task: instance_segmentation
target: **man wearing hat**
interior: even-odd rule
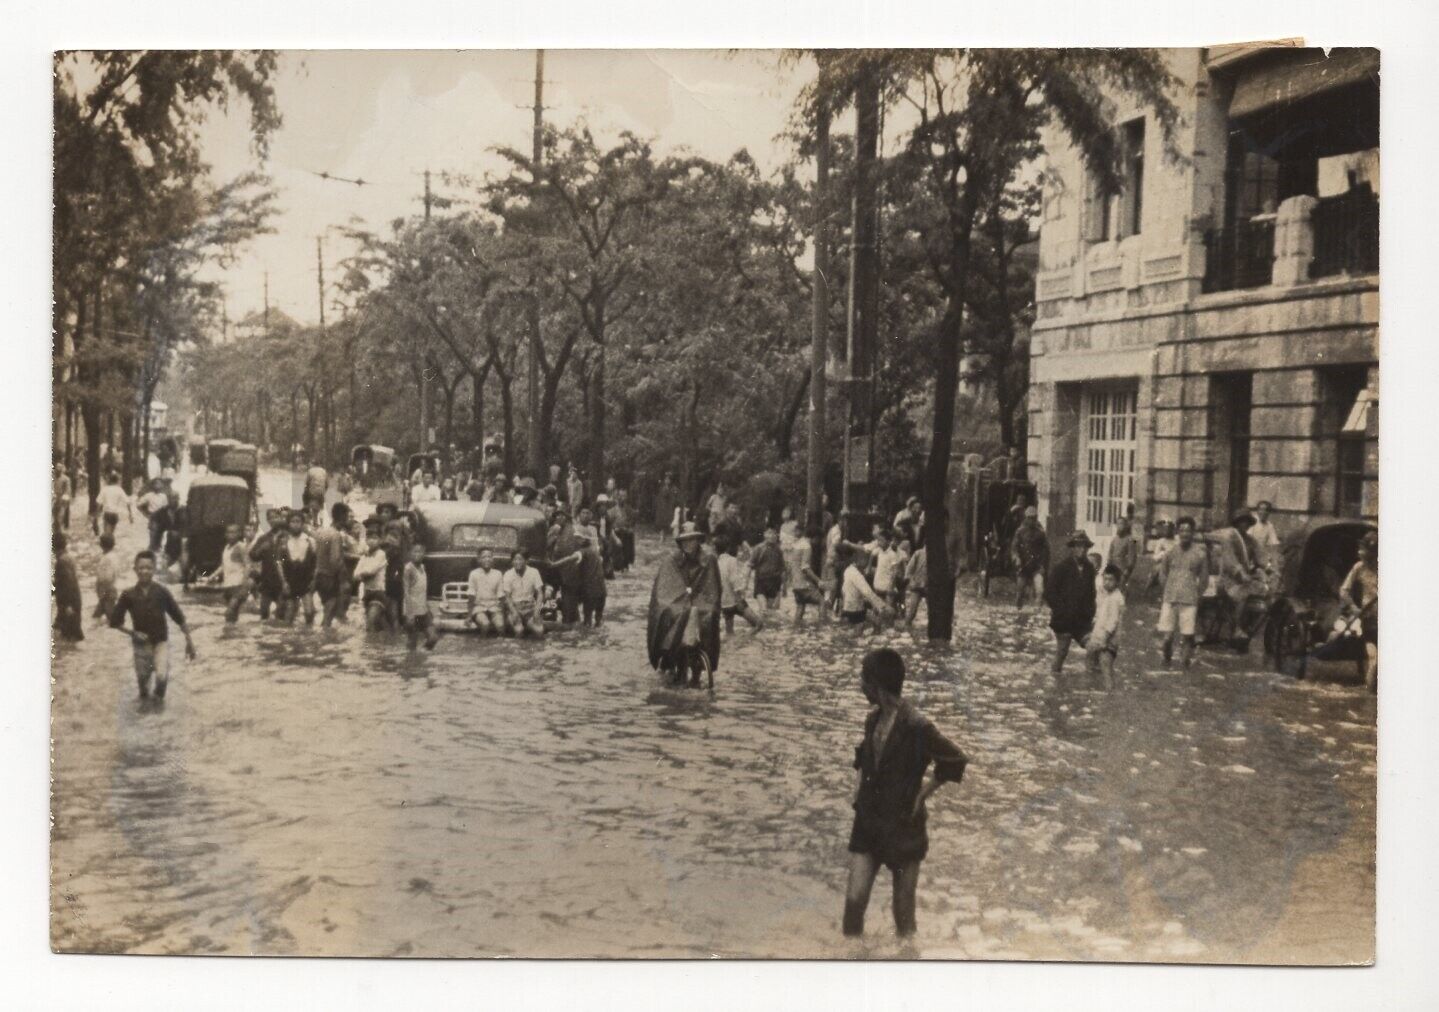
[[[1086,555],[1093,543],[1083,530],[1076,530],[1067,541],[1069,554],[1052,567],[1045,591],[1045,598],[1051,609],[1050,626],[1056,638],[1056,653],[1052,670],[1057,677],[1060,673],[1072,642],[1085,640],[1093,624],[1096,606],[1096,571]]]
[[[1182,662],[1185,669],[1190,668],[1195,648],[1195,635],[1198,604],[1210,573],[1209,555],[1205,545],[1195,542],[1195,520],[1186,516],[1175,522],[1176,544],[1162,557],[1151,578],[1151,583],[1162,586],[1160,612],[1156,629],[1161,634],[1164,663],[1167,668],[1172,662],[1174,640],[1177,629],[1182,644],[1183,654]]]
[[[1045,575],[1049,562],[1049,548],[1047,535],[1038,521],[1038,510],[1033,505],[1024,509],[1023,518],[1013,537],[1011,549],[1017,580],[1016,607],[1022,610],[1027,589],[1032,589],[1035,601],[1045,599]]]
[[[712,672],[718,665],[720,641],[720,577],[715,555],[703,550],[704,534],[691,522],[685,522],[676,533],[676,550],[662,556],[657,569],[649,609],[647,645],[650,663],[655,669],[668,670],[677,681],[688,673],[692,684],[699,685],[700,669],[693,666],[693,656],[681,657],[682,648],[696,648],[706,653]],[[677,661],[691,664],[690,672],[672,669]]]

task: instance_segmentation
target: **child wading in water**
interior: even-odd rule
[[[859,784],[854,803],[855,817],[848,848],[851,854],[842,929],[847,936],[860,936],[873,883],[881,865],[890,868],[893,878],[893,911],[898,935],[905,936],[915,933],[915,897],[920,865],[928,850],[925,800],[946,782],[959,782],[968,761],[963,752],[901,696],[905,673],[903,660],[895,650],[880,647],[867,653],[861,665],[861,689],[874,706],[866,720],[863,740],[856,750],[854,764],[859,773]],[[932,761],[935,769],[927,784],[924,773]]]
[[[409,560],[403,569],[403,616],[408,636],[408,645],[411,652],[416,650],[420,637],[424,637],[426,650],[433,650],[440,636],[434,627],[428,601],[428,582],[424,565],[425,549],[422,544],[416,543],[410,547]]]
[[[136,583],[121,593],[110,617],[111,627],[126,632],[131,637],[134,648],[134,663],[140,699],[150,698],[152,677],[154,681],[154,696],[159,700],[165,698],[170,666],[167,617],[178,625],[184,637],[186,657],[193,661],[197,656],[184,615],[169,590],[154,581],[156,557],[154,552],[142,551],[136,555],[134,565]],[[134,628],[124,631],[124,624],[127,613]]]

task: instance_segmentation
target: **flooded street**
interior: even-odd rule
[[[834,626],[791,629],[788,603],[772,628],[725,639],[715,694],[666,689],[645,662],[645,612],[659,536],[642,536],[636,570],[612,582],[604,629],[567,631],[537,643],[447,635],[432,655],[408,656],[402,638],[366,636],[355,619],[334,631],[261,625],[252,611],[226,630],[218,598],[176,592],[195,630],[199,661],[177,659],[164,711],[141,711],[125,637],[92,625],[79,648],[59,646],[53,672],[53,946],[64,951],[449,956],[897,956],[1172,961],[1358,961],[1370,958],[1374,904],[1375,702],[1359,685],[1293,681],[1264,670],[1257,646],[1249,659],[1208,651],[1190,673],[1160,671],[1150,607],[1132,603],[1112,691],[1089,683],[1076,656],[1058,685],[1048,674],[1050,634],[1042,618],[962,590],[958,637],[944,650],[902,631],[857,641]],[[930,801],[930,854],[921,872],[917,937],[897,943],[888,911],[889,874],[877,881],[865,940],[843,940],[839,929],[855,774],[850,765],[867,707],[856,678],[862,650],[881,641],[898,647],[911,667],[905,693],[972,757],[965,780]],[[90,608],[94,540],[84,534],[75,551]],[[143,533],[121,523],[121,555],[132,555]],[[283,489],[288,476],[268,474],[267,492]]]

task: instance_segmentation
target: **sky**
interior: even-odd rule
[[[318,320],[317,238],[322,235],[326,285],[335,280],[351,247],[337,229],[358,222],[373,230],[387,230],[392,219],[422,212],[423,172],[429,168],[437,195],[463,193],[440,178],[442,173],[481,175],[505,164],[492,150],[500,145],[530,150],[535,51],[294,51],[283,52],[274,88],[284,124],[272,137],[268,159],[261,165],[250,145],[247,107],[240,103],[227,114],[212,114],[201,129],[201,143],[218,182],[259,167],[268,172],[279,192],[275,234],[259,237],[234,266],[217,274],[225,283],[230,321],[262,308],[267,274],[270,305],[307,324]],[[545,117],[553,125],[569,125],[582,116],[603,140],[626,129],[653,140],[660,154],[683,148],[719,161],[746,147],[764,169],[775,168],[789,156],[789,147],[777,138],[786,127],[794,98],[808,76],[805,66],[781,67],[774,51],[664,50],[552,50],[545,52]],[[367,181],[363,187],[318,177],[320,173]]]

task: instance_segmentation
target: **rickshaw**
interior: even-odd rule
[[[258,467],[258,449],[252,444],[238,443],[225,451],[218,465],[211,468],[214,473],[242,478],[250,489],[253,496],[257,489]]]
[[[547,584],[553,586],[555,574],[547,558],[547,527],[544,514],[535,508],[507,504],[464,501],[437,501],[417,504],[410,513],[416,540],[426,548],[425,568],[428,580],[427,597],[439,602],[436,611],[438,618],[465,622],[470,609],[468,578],[480,550],[489,549],[493,555],[495,568],[505,572],[515,551],[522,551]]]
[[[681,685],[688,679],[693,687],[705,680],[710,691],[714,689],[714,674],[720,655],[720,586],[718,569],[713,556],[705,554],[700,576],[692,585],[687,581],[673,555],[667,554],[660,560],[649,605],[647,635],[648,658],[652,667],[668,675],[674,684]]]
[[[1275,598],[1267,611],[1264,641],[1266,654],[1274,659],[1275,671],[1305,677],[1308,660],[1314,648],[1325,642],[1343,607],[1338,589],[1357,558],[1359,542],[1378,527],[1365,519],[1315,518],[1283,539]],[[1356,642],[1358,663],[1363,661],[1362,645]]]
[[[441,475],[441,454],[434,452],[411,454],[408,459],[407,466],[403,475],[404,480],[408,482],[417,471],[429,470],[435,476],[437,483]]]
[[[208,448],[205,436],[195,435],[189,438],[188,445],[188,455],[192,467],[208,466]]]
[[[209,470],[214,473],[218,473],[220,465],[226,453],[233,448],[241,445],[240,440],[229,438],[219,438],[209,440],[207,446],[207,465]]]
[[[229,475],[199,475],[191,481],[186,499],[184,539],[181,557],[183,581],[187,587],[212,574],[221,565],[226,525],[231,524],[246,525],[252,517],[253,499],[251,489],[243,478]]]
[[[979,584],[982,597],[988,597],[992,577],[1014,575],[1011,548],[1015,533],[1023,518],[1023,510],[1020,506],[1021,497],[1025,506],[1036,505],[1036,485],[1018,478],[982,483],[976,501],[978,508],[974,529],[979,537]]]
[[[395,452],[392,448],[377,444],[365,444],[352,447],[351,462],[359,485],[366,490],[391,484],[395,481],[394,468]]]

